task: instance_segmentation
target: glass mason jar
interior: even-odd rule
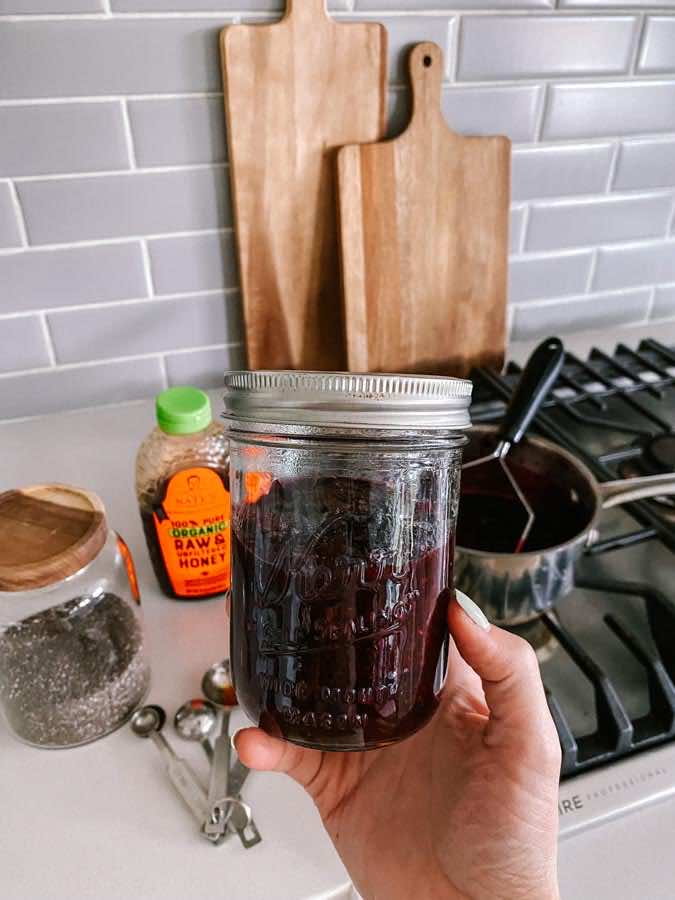
[[[232,506],[232,597],[231,658],[238,699],[245,712],[266,731],[305,746],[329,750],[364,750],[388,745],[415,732],[429,720],[438,704],[435,680],[446,636],[447,591],[451,586],[463,430],[469,426],[470,381],[416,376],[278,372],[243,372],[226,374],[225,418],[229,421]]]
[[[0,708],[11,731],[22,741],[36,746],[56,748],[69,747],[93,741],[124,724],[149,690],[150,670],[146,654],[138,589],[132,560],[123,538],[107,526],[101,501],[92,493],[61,485],[43,485],[0,495],[0,533],[10,521],[18,536],[14,546],[0,548]]]

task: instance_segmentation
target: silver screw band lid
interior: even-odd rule
[[[235,371],[225,373],[224,417],[234,430],[287,433],[315,432],[317,428],[326,433],[359,430],[399,433],[420,431],[443,432],[467,428],[471,425],[469,411],[473,383],[467,380],[445,377],[392,374],[292,371]]]

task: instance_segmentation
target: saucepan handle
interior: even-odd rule
[[[675,494],[675,473],[666,473],[657,475],[631,478],[601,483],[598,485],[603,509],[607,509],[630,502],[659,496]]]

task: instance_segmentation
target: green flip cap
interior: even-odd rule
[[[158,424],[162,431],[171,434],[191,434],[205,429],[212,422],[212,412],[209,398],[206,393],[196,388],[185,386],[168,388],[156,397],[156,415]]]

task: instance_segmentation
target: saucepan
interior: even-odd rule
[[[527,622],[557,604],[574,586],[575,565],[580,556],[598,537],[598,520],[603,510],[637,500],[675,493],[675,472],[600,483],[583,463],[564,449],[542,438],[531,436],[509,450],[509,463],[533,509],[535,521],[522,552],[512,552],[522,528],[518,515],[522,513],[505,494],[500,483],[473,477],[471,468],[463,471],[454,578],[458,587],[474,599],[492,622],[512,625]],[[498,428],[478,425],[473,430],[463,458],[467,462],[493,453],[498,440]]]

